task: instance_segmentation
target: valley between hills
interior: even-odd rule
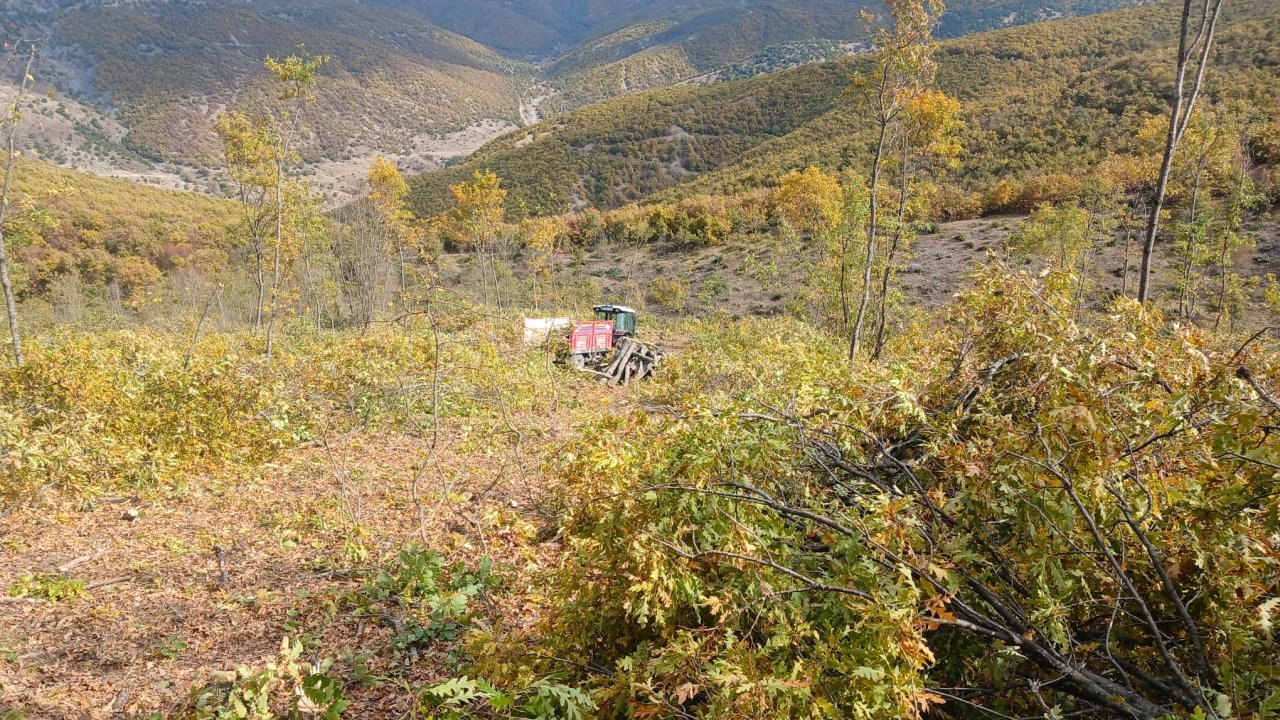
[[[0,7],[0,20],[24,36],[46,38],[36,84],[46,100],[30,107],[21,129],[22,142],[42,159],[64,167],[176,189],[222,193],[214,171],[219,165],[213,128],[217,113],[242,101],[264,101],[261,79],[254,76],[262,57],[304,49],[334,57],[304,145],[315,186],[335,204],[351,198],[359,185],[351,169],[382,155],[402,161],[407,172],[427,172],[469,155],[487,142],[536,120],[611,97],[686,82],[714,82],[832,58],[867,46],[857,8],[828,0],[785,4],[749,3],[731,11],[706,1],[672,9],[659,4],[618,17],[601,7],[581,8],[562,0],[559,7],[500,9],[489,3],[420,3],[392,0],[371,3],[359,14],[342,2],[291,2],[272,13],[267,5],[246,3],[222,10],[204,4],[151,1],[105,3],[45,0]],[[949,13],[943,32],[954,34],[1107,9],[1110,4],[1057,0],[1035,8],[1018,2],[962,5]],[[12,68],[0,92],[13,94],[16,70]],[[486,45],[495,32],[507,39]]]

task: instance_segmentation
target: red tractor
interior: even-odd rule
[[[611,384],[624,385],[633,380],[643,379],[653,374],[663,357],[659,348],[636,340],[637,312],[629,307],[615,305],[603,305],[594,307],[594,319],[572,323],[569,336],[569,361],[576,368],[595,373]]]

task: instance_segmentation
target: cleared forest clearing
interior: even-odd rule
[[[558,520],[550,463],[570,449],[576,426],[631,408],[631,395],[555,365],[541,348],[506,347],[507,332],[488,324],[443,336],[438,384],[429,338],[391,329],[378,338],[332,337],[291,350],[276,362],[312,364],[311,370],[287,383],[287,393],[312,394],[313,415],[287,434],[277,449],[249,461],[200,462],[135,483],[75,484],[53,471],[0,521],[0,684],[0,706],[23,708],[31,718],[199,715],[202,692],[236,677],[237,668],[261,668],[278,657],[284,638],[303,644],[302,662],[320,654],[337,662],[348,681],[349,717],[399,717],[416,702],[400,683],[422,686],[448,675],[455,645],[470,626],[515,628],[532,622],[533,574],[556,563]],[[380,587],[380,577],[406,571],[406,561],[439,576],[440,602],[461,602],[446,621]],[[113,370],[181,374],[182,355],[157,348],[166,338],[125,338],[136,352]],[[63,374],[50,382],[68,385],[69,394],[46,388],[43,402],[63,416],[100,411],[79,405],[74,387],[91,379]],[[360,383],[327,375],[343,353],[377,353]],[[45,371],[78,351],[74,339],[58,338],[28,363]],[[217,363],[228,337],[211,336],[198,351],[187,376],[195,387],[203,362]],[[163,404],[186,389],[176,384],[141,388],[139,402]],[[222,369],[248,384],[264,369],[240,360]],[[262,408],[261,424],[278,429],[287,410]],[[233,442],[247,442],[248,427],[226,426]],[[476,588],[462,580],[483,567],[491,568]],[[151,426],[144,433],[186,432],[189,428]],[[111,449],[110,435],[96,435],[91,441]],[[430,406],[439,402],[440,420],[433,424]],[[214,443],[214,437],[195,436],[191,443]],[[34,451],[8,466],[33,461]]]

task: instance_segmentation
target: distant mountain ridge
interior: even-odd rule
[[[412,180],[412,197],[419,215],[429,216],[448,205],[448,187],[482,168],[497,173],[511,191],[511,205],[539,213],[557,213],[589,207],[611,208],[633,202],[736,192],[771,185],[782,173],[814,164],[830,170],[864,166],[872,129],[865,115],[840,98],[852,75],[867,71],[868,56],[816,64],[736,82],[667,88],[615,98],[573,111],[491,142],[462,164]],[[1079,172],[1108,153],[1134,150],[1134,131],[1144,118],[1166,112],[1177,26],[1177,7],[1161,4],[968,36],[941,42],[938,51],[938,87],[964,102],[966,155],[946,181],[967,192],[1032,173]],[[1276,40],[1280,9],[1272,0],[1239,0],[1226,7],[1216,43],[1214,72],[1230,76],[1239,100],[1260,108],[1280,102],[1280,44]]]
[[[300,48],[333,57],[319,88],[319,100],[307,123],[313,134],[306,149],[322,189],[336,193],[350,186],[360,164],[377,152],[398,158],[413,172],[438,168],[450,157],[464,155],[485,140],[534,120],[612,97],[698,79],[708,81],[763,72],[855,51],[868,32],[858,17],[864,4],[839,0],[363,0],[25,0],[0,6],[5,34],[48,38],[37,71],[44,89],[55,93],[24,133],[33,145],[56,163],[109,174],[117,169],[130,176],[167,176],[167,185],[206,189],[214,186],[206,170],[220,161],[212,124],[219,111],[239,103],[270,99],[260,63],[265,55],[282,55]],[[1133,0],[957,0],[941,31],[952,34],[1064,14],[1085,13],[1129,3]],[[865,3],[868,10],[884,12],[879,3]]]

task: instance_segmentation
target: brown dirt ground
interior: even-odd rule
[[[522,599],[536,595],[529,578],[557,560],[558,544],[536,541],[538,530],[554,525],[554,515],[541,506],[549,485],[543,464],[563,448],[576,424],[627,405],[626,392],[592,385],[572,389],[554,409],[512,420],[510,427],[474,419],[445,422],[434,462],[418,473],[428,453],[429,439],[391,433],[349,435],[321,447],[299,448],[252,472],[187,478],[184,485],[137,497],[107,498],[20,511],[0,521],[0,589],[27,572],[49,572],[80,559],[66,574],[90,586],[87,595],[65,603],[0,600],[0,710],[21,709],[27,718],[132,718],[158,711],[171,718],[193,689],[210,683],[214,671],[261,665],[275,657],[283,637],[307,633],[329,655],[343,650],[374,653],[368,663],[375,674],[389,673],[394,660],[387,647],[391,631],[371,620],[353,617],[340,600],[361,585],[343,551],[349,540],[361,540],[368,550],[367,568],[410,543],[422,543],[451,560],[474,565],[482,556],[492,557],[507,586],[481,610],[479,623],[511,625],[533,622],[536,611]],[[390,681],[378,687],[347,686],[348,718],[401,717],[413,708],[413,696]],[[442,676],[443,647],[430,646],[402,677],[418,687]],[[215,547],[225,549],[223,582]],[[130,508],[139,511],[136,521],[124,519]]]
[[[801,280],[804,248],[786,245],[772,236],[731,237],[724,245],[693,249],[660,244],[639,248],[598,247],[587,254],[582,269],[573,269],[565,258],[558,270],[562,286],[585,285],[589,301],[621,302],[658,315],[671,313],[652,302],[648,291],[655,278],[683,279],[690,287],[687,315],[706,316],[721,311],[735,317],[776,315],[785,312],[786,288],[794,288]],[[910,269],[898,278],[899,287],[905,292],[908,306],[931,309],[945,305],[964,285],[968,274],[992,254],[1001,255],[1001,246],[1025,216],[999,216],[941,224],[937,232],[919,236],[914,243]],[[1256,239],[1256,247],[1241,251],[1236,258],[1237,271],[1247,278],[1280,271],[1280,218],[1266,217],[1253,221],[1245,230]],[[1125,249],[1122,237],[1098,249],[1090,261],[1094,295],[1099,305],[1122,287]],[[1177,265],[1169,246],[1159,245],[1153,271],[1154,287],[1162,305],[1171,303]],[[452,256],[446,276],[463,289],[478,286],[463,256]],[[1139,251],[1136,238],[1130,248],[1130,294],[1134,293]],[[759,272],[760,266],[776,264],[777,274],[769,280]]]

